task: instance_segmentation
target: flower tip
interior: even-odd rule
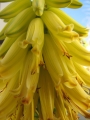
[[[28,98],[24,98],[22,101],[23,104],[30,104],[30,100]]]
[[[42,16],[43,12],[43,10],[39,10],[37,11],[36,12],[37,17],[38,16]]]
[[[20,47],[24,49],[28,46],[29,42],[28,44],[28,41],[24,40],[25,41],[20,41],[19,44]]]

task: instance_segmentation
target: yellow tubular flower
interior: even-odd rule
[[[50,40],[52,40],[51,36],[49,34],[45,34],[45,41],[43,50],[43,54],[46,65],[46,68],[49,72],[53,80],[54,77],[54,82],[56,85],[60,82],[61,78],[62,75],[63,77],[63,72],[61,66],[59,62],[57,52],[56,54],[55,49],[52,48],[56,48],[54,46],[53,40],[51,43]],[[54,72],[55,71],[57,72]]]
[[[37,16],[41,16],[43,13],[45,4],[45,0],[33,0],[32,2],[33,10]]]
[[[88,36],[88,32],[89,30],[88,29],[84,27],[72,18],[63,11],[61,9],[55,8],[51,8],[51,7],[47,10],[49,10],[55,13],[66,25],[68,24],[72,24],[70,23],[74,24],[74,30],[82,37]]]
[[[40,74],[38,87],[40,87],[39,93],[40,97],[41,106],[43,118],[43,120],[54,119],[53,115],[54,103],[54,89],[53,85],[52,80],[47,70],[46,70],[42,68],[40,70]],[[47,96],[47,100],[46,98]]]
[[[2,44],[0,44],[0,120],[79,120],[78,115],[80,113],[85,117],[90,119],[90,112],[87,111],[90,110],[90,93],[89,88],[90,90],[90,72],[86,70],[85,66],[90,67],[90,51],[87,51],[81,44],[82,39],[88,35],[88,29],[76,21],[60,9],[65,7],[70,8],[76,9],[81,7],[82,3],[78,0],[17,0],[0,0],[0,3],[5,2],[9,2],[11,3],[0,12],[0,17],[6,24],[0,32],[0,40],[3,40]]]
[[[2,10],[0,13],[0,18],[4,19],[8,19],[12,18],[18,14],[20,14],[18,13],[25,9],[31,6],[31,1],[27,0],[22,0],[24,1],[18,0],[16,0]]]

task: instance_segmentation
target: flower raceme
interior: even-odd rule
[[[0,0],[0,3],[5,2],[12,2],[0,12],[0,18],[4,20],[6,23],[5,27],[1,30],[0,35],[0,40],[4,40],[0,47],[0,108],[0,120],[40,120],[38,119],[47,120],[79,120],[78,113],[81,113],[85,118],[90,118],[90,113],[86,110],[90,110],[90,98],[89,91],[90,83],[89,79],[90,75],[89,71],[83,66],[90,66],[90,52],[85,49],[81,44],[82,39],[88,36],[88,29],[84,27],[64,12],[60,8],[66,7],[75,9],[81,7],[82,3],[78,0],[33,0]]]

